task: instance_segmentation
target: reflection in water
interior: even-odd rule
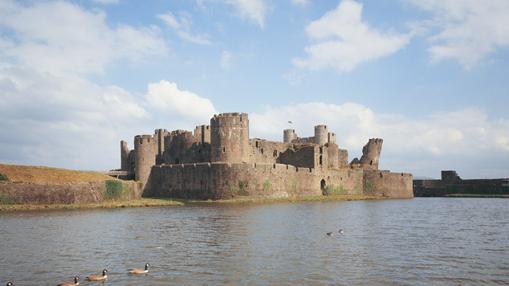
[[[214,284],[243,285],[325,285],[350,285],[354,284],[375,285],[485,285],[509,284],[509,205],[505,199],[475,199],[421,198],[412,200],[298,203],[259,205],[227,205],[99,210],[0,213],[0,285],[11,279],[19,285],[44,285],[72,279],[77,274],[83,278],[88,275],[98,273],[104,268],[109,269],[107,285],[209,285]],[[151,264],[150,275],[139,277],[126,275],[128,268],[142,268],[146,262]],[[346,231],[343,235],[327,236],[325,232],[336,232],[340,227]]]

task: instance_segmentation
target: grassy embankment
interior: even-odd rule
[[[137,207],[164,206],[171,206],[209,204],[246,204],[269,203],[291,203],[307,201],[340,201],[363,200],[371,200],[376,198],[372,196],[356,195],[338,195],[332,194],[328,196],[314,196],[279,198],[257,198],[241,196],[233,199],[223,200],[209,200],[205,201],[195,200],[185,200],[162,198],[145,198],[133,200],[125,200],[115,199],[117,192],[122,192],[121,188],[116,191],[114,181],[111,188],[107,188],[107,192],[104,194],[106,198],[112,197],[100,203],[88,204],[12,204],[11,199],[0,191],[0,211],[29,210],[74,209],[95,208],[114,208]],[[111,177],[98,172],[70,170],[46,167],[26,166],[0,164],[0,181],[42,184],[62,184],[92,182],[100,182],[104,181],[107,185],[113,181]]]

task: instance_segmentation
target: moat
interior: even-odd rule
[[[52,285],[78,274],[82,277],[99,271],[106,267],[110,270],[107,285],[305,285],[497,285],[509,283],[509,206],[504,199],[417,198],[412,200],[288,203],[261,205],[221,205],[125,209],[2,213],[0,217],[0,228],[2,240],[0,247],[0,279],[12,279],[19,285]],[[127,268],[143,266],[146,261],[152,264],[151,273],[145,277],[131,277],[124,273]],[[339,230],[344,229],[344,235],[327,236],[326,232]]]

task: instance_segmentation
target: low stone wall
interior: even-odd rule
[[[107,180],[109,181],[84,183],[52,184],[43,184],[12,182],[0,182],[0,203],[7,204],[79,204],[98,203],[107,200],[129,200],[141,198],[141,190],[138,183],[131,181]]]
[[[372,170],[364,170],[364,182],[365,194],[371,194],[377,196],[392,198],[413,198],[413,175],[406,173],[395,173],[386,171]]]
[[[322,195],[324,191],[322,187],[328,186],[339,194],[363,194],[363,170],[341,169],[336,170],[307,168],[303,168],[280,164],[233,164],[217,163],[205,163],[174,165],[166,165],[154,166],[144,190],[144,196],[161,197],[169,197],[191,199],[226,199],[241,196],[268,197],[274,198],[281,197],[295,197],[311,195]]]
[[[414,190],[414,195],[417,197],[439,197],[451,195],[479,195],[494,196],[498,195],[505,196],[509,196],[509,179],[471,179],[467,180],[457,180],[453,181],[433,180],[413,180]]]

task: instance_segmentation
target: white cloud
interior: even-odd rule
[[[431,43],[429,50],[432,61],[438,62],[444,60],[450,59],[455,60],[468,69],[480,63],[482,59],[493,53],[499,48],[509,46],[509,7],[509,1],[503,0],[475,1],[476,0],[406,0],[423,10],[432,13],[433,19],[421,22],[434,33],[429,39]]]
[[[436,113],[422,119],[413,119],[397,114],[380,114],[365,106],[354,103],[347,103],[338,105],[315,102],[298,104],[281,107],[269,107],[263,112],[250,114],[251,132],[253,137],[267,138],[282,141],[282,130],[286,128],[295,128],[300,137],[313,136],[313,124],[327,124],[330,130],[337,134],[338,145],[349,150],[350,160],[361,155],[361,149],[369,138],[380,137],[384,139],[381,167],[398,171],[411,171],[419,175],[436,176],[441,168],[456,168],[463,171],[463,175],[471,177],[492,176],[507,176],[509,169],[506,162],[509,157],[509,119],[489,119],[486,113],[475,108],[443,113]],[[486,166],[496,169],[488,171],[488,168],[479,166]],[[290,120],[292,125],[286,124]]]
[[[227,4],[233,5],[237,10],[241,17],[255,23],[261,27],[264,27],[265,19],[268,8],[266,3],[262,0],[225,0]]]
[[[226,50],[223,50],[221,54],[220,63],[221,68],[226,70],[230,68],[232,63],[232,60],[233,56],[231,52]]]
[[[210,45],[211,43],[208,35],[200,34],[194,34],[191,32],[192,22],[191,16],[185,13],[180,13],[178,17],[174,15],[170,10],[164,14],[158,15],[158,18],[162,20],[166,25],[174,30],[180,38],[186,41],[197,44],[204,45]]]
[[[107,64],[120,59],[131,60],[142,60],[151,56],[161,56],[166,54],[166,44],[159,36],[159,30],[154,27],[135,28],[127,25],[121,25],[112,29],[105,21],[106,15],[101,12],[88,11],[70,3],[62,2],[37,2],[31,6],[23,6],[7,2],[0,6],[0,28],[4,28],[16,36],[2,39],[8,46],[0,51],[0,59],[5,60],[12,59],[18,63],[28,65],[40,71],[56,73],[95,73],[102,72]]]
[[[309,0],[291,0],[292,4],[299,6],[305,6],[309,4]]]
[[[121,1],[117,0],[94,0],[92,1],[103,5],[108,5],[117,4]]]
[[[148,87],[148,92],[146,96],[148,103],[154,108],[166,114],[174,114],[187,117],[195,118],[198,120],[207,121],[216,111],[212,103],[209,99],[201,97],[189,91],[178,89],[177,84],[163,80],[158,83],[151,83]]]
[[[307,35],[315,42],[304,49],[308,55],[308,59],[294,59],[293,62],[296,67],[313,70],[317,70],[327,68],[333,68],[340,72],[348,72],[352,70],[362,63],[384,57],[396,52],[408,44],[410,38],[410,34],[404,34],[385,32],[380,31],[368,26],[368,24],[362,21],[362,12],[363,8],[362,4],[352,0],[344,0],[333,10],[328,12],[319,19],[310,23],[306,28]]]

